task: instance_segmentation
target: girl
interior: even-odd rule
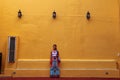
[[[51,53],[50,60],[51,67],[50,70],[50,77],[59,77],[60,75],[59,64],[60,64],[59,51],[57,49],[57,45],[55,43],[53,46],[53,49]]]

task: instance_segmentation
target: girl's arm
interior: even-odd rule
[[[58,50],[57,59],[58,57],[58,62],[60,63],[61,62],[59,52]]]
[[[50,52],[50,63],[52,66],[52,52]]]

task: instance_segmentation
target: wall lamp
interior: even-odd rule
[[[21,18],[22,17],[22,13],[20,9],[18,12],[18,18]]]
[[[56,14],[55,10],[52,14],[53,19],[55,19],[57,14]]]
[[[88,11],[86,15],[87,20],[90,20],[91,16],[90,12]]]

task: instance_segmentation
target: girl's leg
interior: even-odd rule
[[[53,77],[54,75],[54,68],[51,68],[50,71],[50,77]]]

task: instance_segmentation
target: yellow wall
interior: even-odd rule
[[[36,0],[36,1],[27,0],[23,2],[24,1],[18,0],[8,1],[6,0],[4,8],[4,23],[1,30],[1,34],[0,36],[5,36],[14,35],[19,36],[20,41],[19,50],[19,58],[49,58],[49,53],[51,49],[52,44],[56,43],[61,54],[62,58],[92,58],[113,58],[115,57],[117,52],[116,47],[117,49],[116,43],[118,32],[119,25],[118,20],[118,15],[119,17],[118,10],[117,0],[110,0],[108,4],[108,1],[99,1],[98,0],[92,1],[88,1],[78,0],[72,1],[74,0],[66,1],[67,0],[60,1],[52,0],[54,1],[49,1],[43,0],[45,1],[40,1]],[[91,12],[92,17],[91,21],[87,21],[85,17],[85,15],[88,10]],[[17,16],[17,12],[20,8],[21,9],[23,13],[23,15],[22,19],[18,19]],[[55,20],[52,19],[52,11],[54,11],[54,9],[57,13],[57,19]],[[42,53],[44,53],[44,55],[38,55]],[[30,54],[28,56],[24,55],[26,54]],[[107,7],[106,5],[107,2]]]
[[[19,0],[4,0],[4,3],[3,0],[0,6],[0,12],[4,13],[0,16],[3,19],[0,19],[0,51],[2,51],[3,55],[3,61],[4,61],[3,65],[4,65],[7,58],[5,60],[5,56],[7,56],[7,45],[8,36],[16,36],[18,37],[18,41],[17,60],[22,59],[49,59],[52,46],[55,42],[58,46],[58,49],[60,53],[61,58],[64,59],[86,59],[89,61],[90,59],[101,60],[108,59],[106,60],[111,60],[116,59],[118,54],[120,51],[119,46],[120,48],[119,37],[120,30],[119,27],[119,4],[118,0],[33,0],[23,0],[25,1]],[[23,15],[21,19],[17,18],[17,13],[20,8],[23,14]],[[86,15],[87,11],[90,11],[91,15],[91,19],[90,21],[86,20]],[[57,13],[57,18],[55,19],[52,18],[52,12],[55,10]]]

